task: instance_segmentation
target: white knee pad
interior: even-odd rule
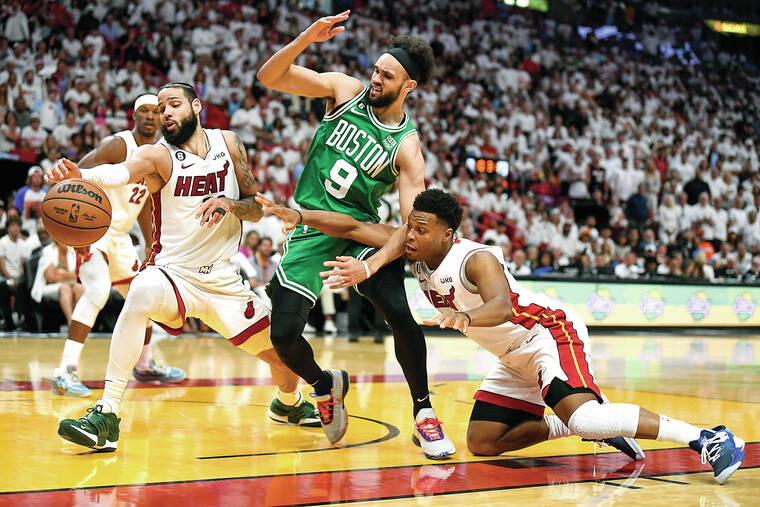
[[[79,267],[78,276],[82,283],[84,290],[82,296],[77,303],[72,314],[72,319],[92,327],[100,311],[106,303],[110,292],[111,284],[108,266],[101,252],[95,251],[90,258]]]
[[[569,418],[568,426],[573,433],[588,440],[598,440],[617,436],[634,437],[637,431],[639,418],[640,407],[636,405],[621,403],[600,404],[596,401],[591,400],[578,407]]]
[[[123,311],[127,311],[148,316],[160,312],[165,301],[165,293],[174,293],[170,283],[163,273],[156,269],[150,269],[139,273],[132,281],[128,292]]]

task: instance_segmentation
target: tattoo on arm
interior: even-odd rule
[[[263,215],[262,206],[256,201],[254,196],[250,196],[239,200],[233,200],[231,203],[231,211],[242,220],[255,222],[261,219]]]
[[[236,135],[235,138],[235,144],[238,151],[238,156],[235,162],[237,174],[241,176],[238,178],[241,195],[247,196],[237,201],[232,201],[231,206],[232,212],[242,220],[251,221],[255,222],[261,219],[263,215],[262,207],[259,203],[255,201],[255,194],[257,190],[257,184],[248,164],[247,152],[244,145]]]
[[[236,135],[235,140],[236,147],[238,151],[238,159],[236,162],[236,169],[241,176],[242,182],[242,186],[246,187],[241,189],[245,195],[255,195],[257,188],[256,182],[248,164],[247,152],[244,145]]]

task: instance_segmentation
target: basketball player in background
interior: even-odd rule
[[[79,379],[77,372],[78,361],[86,339],[99,313],[106,303],[112,286],[125,298],[131,281],[138,272],[139,262],[129,231],[137,219],[145,242],[147,260],[152,244],[151,204],[145,205],[150,198],[147,187],[142,180],[125,186],[105,190],[112,207],[112,217],[110,227],[104,236],[91,246],[77,249],[77,274],[84,288],[84,293],[75,306],[63,352],[60,366],[55,369],[51,389],[53,393],[66,396],[88,396],[91,392]],[[106,138],[92,151],[83,157],[78,166],[82,168],[89,168],[102,164],[119,164],[130,158],[142,144],[152,144],[158,140],[158,124],[157,97],[153,94],[144,94],[135,99],[134,110],[135,127],[131,130],[124,130]],[[182,369],[154,362],[150,343],[152,327],[147,325],[142,353],[132,373],[138,381],[179,382],[185,378],[185,373]]]
[[[319,425],[314,406],[305,401],[297,389],[298,377],[285,366],[272,348],[269,338],[269,310],[242,280],[238,271],[228,260],[238,251],[241,232],[241,220],[257,221],[262,217],[261,207],[254,199],[256,184],[247,161],[247,153],[242,143],[232,131],[204,130],[198,121],[202,106],[192,86],[185,83],[168,83],[158,91],[158,109],[163,137],[157,144],[141,146],[130,159],[120,164],[105,164],[82,170],[65,158],[47,171],[49,182],[81,177],[105,188],[117,188],[143,180],[152,196],[154,232],[152,251],[146,265],[133,280],[113,333],[103,396],[80,420],[66,419],[59,423],[59,435],[72,442],[98,450],[116,450],[119,433],[119,411],[130,374],[140,354],[143,331],[151,319],[175,336],[181,333],[187,316],[199,317],[233,344],[269,363],[273,379],[280,391],[270,405],[269,416],[277,421],[303,425]]]
[[[609,403],[597,385],[590,366],[588,330],[576,312],[570,307],[523,288],[507,270],[502,249],[453,237],[462,220],[462,209],[453,195],[434,188],[417,195],[405,228],[405,254],[423,291],[439,315],[424,323],[458,330],[496,356],[498,360],[477,391],[467,433],[467,447],[474,455],[497,455],[561,437],[576,436],[609,444],[636,460],[644,459],[644,454],[633,437],[688,445],[713,467],[715,480],[722,485],[739,467],[744,457],[744,441],[723,426],[702,429],[628,403]],[[259,194],[257,199],[265,211],[278,214],[289,229],[300,223],[317,228],[325,233],[380,247],[395,233],[390,226],[360,222],[347,215],[323,211],[303,210],[299,212],[276,205]],[[335,269],[321,273],[340,285],[350,273],[344,268],[349,264],[359,267],[359,261],[352,259],[326,263]],[[555,415],[543,415],[546,405],[553,409]]]
[[[418,134],[402,107],[406,98],[418,85],[430,81],[435,61],[430,45],[419,37],[403,36],[394,39],[389,50],[377,58],[368,88],[355,78],[339,72],[318,73],[293,63],[311,43],[327,41],[346,28],[334,25],[348,20],[349,10],[338,15],[320,18],[290,43],[275,53],[259,70],[258,77],[264,86],[281,92],[326,99],[327,111],[311,143],[304,169],[297,183],[294,199],[303,209],[321,209],[346,213],[361,221],[378,223],[379,198],[398,181],[401,216],[408,216],[415,196],[424,190],[425,163],[421,153]],[[278,354],[288,366],[313,387],[326,436],[334,443],[344,435],[348,421],[343,398],[348,389],[348,375],[345,371],[322,370],[314,359],[313,351],[302,335],[309,312],[322,288],[319,274],[323,263],[343,255],[358,256],[367,272],[369,278],[357,288],[382,313],[393,331],[395,352],[409,386],[413,408],[412,438],[429,459],[444,459],[456,452],[453,444],[445,435],[431,405],[427,379],[425,339],[421,329],[413,319],[405,297],[402,261],[389,262],[403,254],[403,233],[391,238],[389,251],[396,256],[376,264],[372,249],[363,244],[329,236],[314,228],[298,227],[288,236],[281,262],[268,288],[272,304],[272,342]]]

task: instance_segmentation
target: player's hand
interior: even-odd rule
[[[260,193],[256,193],[255,200],[262,205],[262,210],[266,213],[270,213],[279,217],[283,222],[282,232],[284,233],[295,228],[299,224],[301,217],[298,212],[287,207],[275,203]]]
[[[312,25],[302,32],[302,36],[310,43],[315,42],[323,42],[328,40],[345,30],[345,26],[334,27],[334,25],[347,20],[349,16],[350,10],[347,10],[339,14],[332,16],[326,16],[315,21]]]
[[[195,216],[196,219],[200,218],[200,227],[204,226],[211,227],[219,223],[227,213],[231,211],[231,207],[230,200],[225,197],[214,197],[203,202]]]
[[[332,270],[320,272],[319,275],[324,278],[323,283],[328,289],[336,290],[352,286],[362,282],[368,278],[366,270],[363,263],[356,258],[345,256],[338,256],[335,261],[327,261],[323,263],[324,266],[333,268]]]
[[[81,173],[77,164],[65,158],[59,160],[51,167],[46,172],[45,177],[45,181],[49,183],[57,183],[66,179],[81,178]]]
[[[422,322],[423,325],[434,326],[438,326],[442,329],[447,327],[466,333],[470,325],[470,318],[464,313],[449,308],[445,308],[440,310],[442,312],[431,319],[427,319]]]

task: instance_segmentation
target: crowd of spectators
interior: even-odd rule
[[[169,80],[192,82],[204,104],[201,120],[206,127],[233,128],[248,148],[253,173],[269,196],[280,202],[290,199],[312,137],[324,112],[324,101],[279,94],[263,88],[254,77],[261,63],[324,12],[354,8],[346,32],[326,42],[312,45],[296,62],[315,70],[345,72],[368,82],[372,66],[389,34],[411,33],[431,40],[438,64],[433,81],[408,96],[406,109],[420,132],[428,185],[455,192],[467,209],[460,235],[501,246],[515,274],[744,280],[760,278],[760,141],[760,85],[756,53],[727,49],[721,38],[700,24],[665,24],[658,20],[656,2],[604,3],[609,21],[625,27],[641,44],[631,46],[629,38],[597,40],[592,33],[581,39],[577,28],[531,10],[506,8],[494,0],[435,1],[333,0],[210,2],[182,0],[44,1],[12,2],[0,8],[0,154],[47,167],[62,155],[76,161],[109,133],[131,127],[131,106],[136,96]],[[509,161],[509,175],[468,170],[463,159],[469,155]],[[34,171],[29,170],[30,204],[22,199],[20,213],[30,234],[36,229],[34,199],[41,199]],[[279,224],[272,220],[245,226],[273,239],[275,252],[281,239]],[[400,220],[394,194],[387,195],[390,220]],[[689,48],[688,59],[660,48]]]

